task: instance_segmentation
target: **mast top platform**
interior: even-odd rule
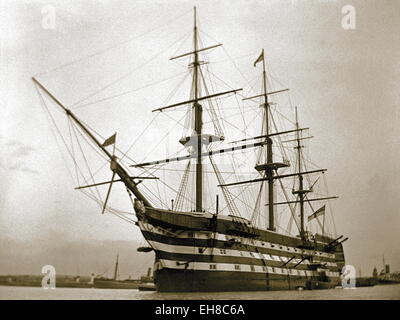
[[[260,171],[275,170],[279,169],[280,168],[290,167],[290,163],[288,162],[272,162],[274,163],[269,163],[259,164],[255,166],[255,169],[260,172]]]

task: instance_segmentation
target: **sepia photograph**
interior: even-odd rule
[[[0,14],[1,121],[0,192],[0,300],[159,300],[149,311],[153,316],[249,315],[249,306],[233,301],[280,300],[400,300],[400,39],[400,2],[395,0],[147,0],[2,0]],[[185,300],[226,301],[192,308],[178,302]]]

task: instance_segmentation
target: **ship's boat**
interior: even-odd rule
[[[86,178],[86,185],[76,188],[82,190],[108,185],[105,201],[102,201],[103,212],[108,211],[138,226],[149,247],[141,247],[142,252],[155,251],[154,281],[157,291],[238,291],[334,288],[340,284],[341,271],[345,261],[342,243],[347,239],[328,230],[328,205],[335,197],[322,192],[326,169],[321,169],[308,159],[304,147],[311,137],[307,128],[300,127],[297,107],[287,106],[293,116],[290,120],[278,106],[280,97],[289,95],[288,89],[272,86],[266,67],[266,55],[263,49],[254,63],[254,71],[261,67],[261,91],[249,96],[241,88],[233,89],[222,80],[217,87],[209,79],[221,79],[212,73],[205,54],[213,50],[220,50],[221,44],[202,45],[195,9],[194,17],[193,46],[189,52],[175,56],[170,60],[189,59],[189,73],[192,77],[189,99],[160,107],[152,111],[173,118],[174,111],[184,111],[183,137],[175,139],[183,149],[179,153],[161,160],[138,163],[116,148],[116,133],[104,141],[100,135],[79,118],[73,110],[65,106],[36,76],[32,79],[42,97],[44,92],[65,113],[74,132],[87,138],[86,143],[94,146],[109,163],[113,175],[110,181],[100,182]],[[134,214],[119,211],[106,205],[114,182],[123,182],[132,203]],[[173,201],[162,192],[154,195],[160,186],[173,194]],[[237,110],[230,118],[222,110]],[[219,168],[219,157],[224,157],[223,170]],[[222,106],[228,97],[230,106],[226,109]],[[227,89],[214,91],[223,83]],[[235,117],[242,117],[243,121],[229,121]],[[169,171],[171,181],[163,181]],[[249,114],[252,121],[244,121]],[[213,77],[206,77],[209,70]],[[141,124],[136,122],[135,127],[140,128]],[[138,129],[138,138],[142,135]]]

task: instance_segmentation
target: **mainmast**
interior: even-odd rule
[[[268,101],[267,82],[266,70],[264,52],[264,48],[261,54],[263,66],[263,87],[264,105],[263,103],[265,117],[264,118],[265,124],[265,128],[262,134],[265,135],[266,149],[266,164],[260,164],[255,166],[256,170],[260,171],[264,171],[268,182],[268,229],[275,232],[274,209],[274,178],[273,180],[275,164],[273,162],[272,144],[273,144],[272,140],[270,136],[269,123],[269,112],[270,106]]]
[[[261,105],[264,109],[264,116],[263,120],[265,123],[263,126],[262,135],[243,139],[233,142],[235,143],[264,138],[264,142],[258,142],[259,146],[263,147],[266,145],[265,163],[258,163],[255,167],[256,170],[263,173],[263,177],[259,178],[218,185],[221,187],[227,187],[260,182],[268,181],[268,203],[264,204],[268,207],[268,229],[275,232],[274,206],[279,205],[286,205],[296,203],[300,203],[300,215],[301,219],[300,236],[303,241],[307,241],[304,226],[304,202],[320,201],[337,198],[337,196],[331,196],[306,199],[305,196],[307,193],[312,192],[312,186],[308,190],[304,188],[303,176],[305,175],[325,172],[327,169],[319,169],[307,171],[302,171],[302,157],[300,140],[306,139],[311,137],[301,137],[300,132],[309,128],[300,128],[296,109],[296,129],[278,132],[271,132],[270,127],[270,103],[267,96],[290,90],[284,89],[268,92],[267,87],[267,79],[264,49],[261,54],[254,63],[254,68],[258,62],[262,62],[263,66],[263,93],[242,99],[247,100],[264,97],[264,103]],[[272,148],[273,141],[270,137],[291,133],[296,131],[296,139],[285,142],[293,141],[298,142],[296,146],[298,157],[298,167],[294,170],[297,172],[291,173],[279,174],[278,169],[291,166],[289,162],[286,158],[281,162],[274,162]],[[299,195],[299,198],[293,201],[289,200],[282,202],[274,202],[274,180],[298,176],[299,182],[299,186],[298,190],[291,190],[294,195]],[[318,214],[318,210],[308,218]],[[264,190],[261,184],[260,193]]]
[[[265,111],[266,131],[267,139],[266,137],[267,147],[267,164],[272,165],[273,161],[272,146],[272,140],[269,136],[269,107],[267,91],[266,82],[266,71],[265,64],[264,49],[262,50],[263,60],[263,69],[264,105]],[[272,179],[273,175],[273,166],[268,166],[266,173],[267,178],[269,178],[268,183],[268,201],[269,205],[268,207],[269,225],[268,229],[274,231],[275,231],[274,212],[274,180]]]
[[[195,187],[196,191],[196,197],[195,201],[196,205],[196,211],[200,213],[203,209],[203,179],[202,156],[201,157],[202,149],[202,127],[203,123],[202,118],[202,106],[198,102],[199,94],[198,67],[199,69],[198,50],[198,33],[197,26],[196,7],[194,7],[194,52],[193,73],[194,95],[193,103],[194,115],[194,129],[196,137],[197,146],[196,147],[197,154],[196,171],[196,183]]]

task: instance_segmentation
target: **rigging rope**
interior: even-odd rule
[[[170,19],[164,24],[162,24],[152,29],[148,30],[141,34],[106,48],[98,51],[91,54],[69,62],[57,67],[45,72],[37,74],[35,77],[41,75],[47,74],[64,68],[71,65],[75,64],[84,60],[89,59],[96,56],[109,51],[132,41],[140,38],[165,26],[176,20],[177,20],[192,11],[193,10],[189,10],[180,15]]]
[[[71,108],[76,107],[76,106],[99,93],[115,84],[131,75],[133,72],[145,66],[151,62],[156,58],[169,49],[174,45],[182,39],[180,38],[172,44],[165,48],[164,48],[152,56],[150,58],[140,65],[123,74],[123,75],[104,86],[96,91],[90,94],[69,106]]]
[[[37,86],[35,85],[36,90],[42,103],[41,104],[46,113],[47,113],[50,120],[56,130],[64,145],[64,147],[67,151],[73,162],[75,166],[76,171],[80,173],[86,184],[90,184],[89,183],[76,161],[75,157],[75,153],[72,153],[61,132],[43,97]],[[79,190],[88,197],[97,202],[100,207],[102,206],[102,201],[94,195],[93,190],[91,190],[88,192],[84,190]],[[129,219],[120,214],[117,210],[108,207],[105,209],[120,218],[124,220],[132,223],[132,221],[128,221]],[[55,139],[61,155],[65,164],[67,163],[66,159],[65,159],[58,142],[57,136],[55,135],[54,131],[51,126],[51,130]],[[73,182],[75,180],[67,164],[66,166],[67,170]],[[71,124],[71,122],[68,122],[69,127]],[[75,133],[75,137],[77,140],[76,131]],[[67,120],[70,121],[70,120],[67,116]]]
[[[187,73],[185,72],[187,71],[180,73],[167,78],[162,79],[148,84],[137,88],[122,92],[123,93],[116,94],[112,96],[107,97],[91,102],[83,104],[79,104],[74,107],[74,110],[78,109],[95,104],[113,99],[119,97],[147,88],[157,84],[159,84],[172,79],[180,76]]]
[[[185,168],[185,170],[183,176],[181,180],[181,183],[179,187],[178,192],[176,199],[176,204],[174,208],[174,210],[178,211],[182,211],[183,209],[183,204],[184,196],[186,193],[187,188],[187,184],[189,176],[191,164],[191,161],[189,160]]]
[[[241,217],[241,216],[237,207],[234,201],[233,201],[231,193],[227,189],[226,187],[221,187],[229,212],[234,216],[236,216]],[[217,166],[214,161],[212,156],[211,155],[209,156],[210,162],[213,168],[217,178],[220,185],[224,185],[224,181],[222,176],[219,172]]]

